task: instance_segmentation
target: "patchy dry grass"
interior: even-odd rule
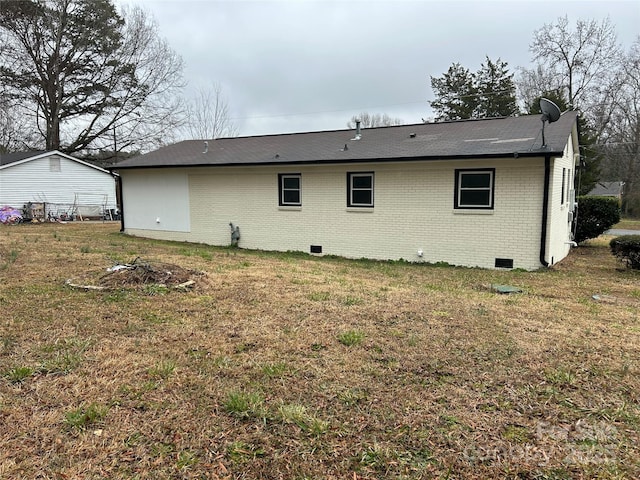
[[[617,224],[613,227],[611,228],[617,229],[636,230],[640,230],[640,219],[636,219],[627,218],[623,219]]]
[[[0,478],[112,478],[116,479],[207,478],[365,479],[392,478],[632,479],[640,477],[640,278],[637,272],[621,271],[608,250],[606,238],[588,243],[550,271],[508,272],[309,257],[301,254],[274,254],[138,239],[121,235],[113,223],[0,227]],[[64,282],[139,257],[206,273],[191,291],[117,288],[109,291],[83,291],[67,287]],[[522,287],[523,294],[499,295],[486,288],[493,283]]]

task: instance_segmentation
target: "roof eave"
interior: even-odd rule
[[[360,163],[394,163],[426,161],[424,162],[441,161],[472,160],[478,160],[502,158],[526,158],[543,157],[547,155],[555,156],[562,155],[563,151],[540,150],[535,151],[520,151],[478,155],[474,154],[438,156],[400,157],[368,159],[355,158],[349,159],[310,160],[290,161],[245,162],[205,163],[181,164],[159,164],[143,165],[121,166],[116,165],[108,167],[109,171],[144,169],[185,168],[222,167],[257,167],[299,165],[330,165]]]

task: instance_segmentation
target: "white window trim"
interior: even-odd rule
[[[375,187],[374,183],[375,179],[375,175],[374,172],[347,172],[348,183],[348,199],[347,208],[350,209],[370,208],[368,209],[374,208],[375,203],[374,198],[374,191]],[[371,191],[371,203],[366,204],[362,203],[355,203],[353,200],[353,191]],[[367,177],[371,178],[371,188],[355,188],[354,190],[353,183],[354,177]]]
[[[278,174],[279,188],[279,207],[283,208],[290,207],[294,207],[300,208],[302,205],[302,175],[297,173],[291,173],[287,174]],[[299,195],[299,202],[285,202],[285,191],[293,191],[297,190]],[[299,188],[297,189],[285,189],[284,184],[285,180],[290,178],[297,178],[299,182]]]
[[[454,210],[493,210],[495,201],[494,197],[495,191],[495,169],[491,168],[489,169],[456,169],[456,185]],[[487,205],[469,205],[461,203],[461,191],[489,191],[489,199],[490,203]],[[462,176],[472,174],[490,174],[490,183],[489,187],[485,187],[471,188],[467,187],[463,189],[462,186]]]

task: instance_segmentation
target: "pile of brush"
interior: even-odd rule
[[[107,290],[131,287],[155,285],[161,287],[181,289],[192,288],[195,284],[194,277],[204,274],[188,269],[173,264],[145,261],[137,257],[132,263],[118,264],[108,268],[106,273],[101,274],[95,282],[80,282],[67,280],[66,284],[73,287],[90,290]]]

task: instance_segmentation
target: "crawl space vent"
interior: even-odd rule
[[[495,261],[495,267],[498,268],[507,268],[512,269],[513,267],[513,259],[496,258]]]
[[[322,246],[318,245],[311,245],[310,248],[310,253],[319,254],[323,253],[322,252]]]

